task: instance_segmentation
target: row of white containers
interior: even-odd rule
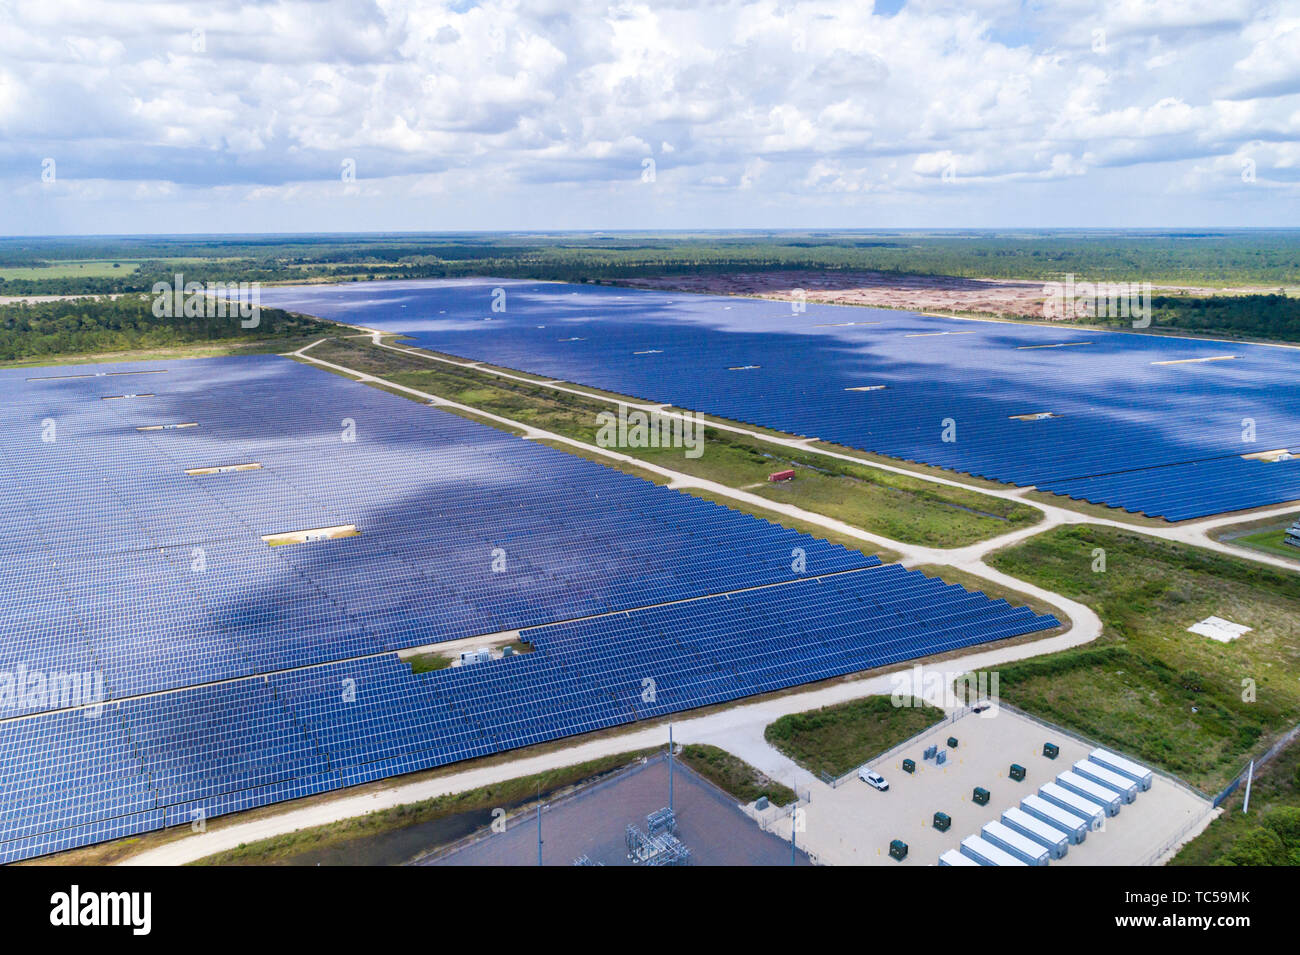
[[[1000,820],[986,824],[980,833],[962,840],[960,850],[947,850],[939,859],[940,866],[1000,866],[1045,865],[1066,855],[1069,845],[1082,843],[1090,831],[1101,827],[1106,816],[1116,816],[1124,803],[1133,803],[1139,791],[1149,790],[1152,784],[1152,771],[1105,749],[1094,749],[1086,760],[1077,761],[1071,769],[1058,775],[1056,781],[1043,784],[1038,794],[1025,797],[1018,808],[1007,809]]]

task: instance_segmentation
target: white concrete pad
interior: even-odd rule
[[[1188,632],[1209,637],[1219,642],[1228,643],[1251,631],[1252,628],[1234,623],[1223,618],[1211,616],[1188,628]]]
[[[952,723],[941,724],[906,747],[871,765],[889,780],[890,791],[878,792],[854,777],[835,788],[813,785],[811,802],[806,806],[799,840],[822,864],[875,865],[935,865],[943,852],[958,849],[962,840],[977,833],[1021,800],[1089,754],[1090,746],[1007,709],[995,709],[992,716],[968,715]],[[1151,791],[1141,793],[1081,844],[1070,847],[1065,858],[1050,865],[1137,865],[1154,863],[1156,855],[1181,833],[1213,812],[1209,801],[1157,774]],[[909,856],[900,864],[887,855],[890,840],[899,838],[909,845]],[[933,743],[949,753],[945,766],[922,760],[922,752]],[[932,827],[934,812],[947,812],[953,823],[946,833]],[[989,790],[992,799],[982,807],[971,800],[976,785]],[[1028,775],[1023,783],[1009,779],[1010,764],[1024,765]],[[1060,755],[1053,760],[1042,754],[1044,742],[1057,743]],[[771,830],[788,839],[790,819],[781,819]],[[916,774],[905,773],[900,766],[906,757],[917,763]],[[945,745],[949,735],[959,740],[955,749]]]

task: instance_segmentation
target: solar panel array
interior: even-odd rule
[[[0,814],[0,862],[173,825],[193,824],[219,815],[621,724],[1049,628],[1057,621],[891,564],[883,567],[528,630],[533,652],[418,675],[391,653],[107,704],[95,719],[72,710],[0,722],[0,760],[5,782]]]
[[[879,563],[875,559],[613,471],[600,465],[274,357],[174,364],[166,374],[146,376],[155,397],[106,401],[126,380],[0,377],[0,400],[10,412],[0,423],[0,526],[0,622],[8,633],[0,668],[81,673],[99,669],[113,698],[500,631]],[[268,548],[262,534],[356,524],[360,535],[320,543]],[[192,477],[186,469],[250,463],[262,468]],[[185,419],[197,428],[139,433],[137,427]],[[792,570],[794,549],[804,550],[806,570]]]
[[[492,429],[283,359],[266,356],[0,373],[0,629],[0,861],[10,861],[213,816],[1054,626],[1056,621]],[[533,652],[417,676],[391,651],[514,629],[522,631]],[[272,547],[265,535],[355,524],[356,536]]]
[[[1300,353],[1291,348],[996,322],[972,322],[891,310],[811,305],[796,313],[789,303],[558,284],[476,280],[365,283],[265,290],[266,303],[410,335],[418,346],[908,460],[916,461],[1174,520],[1300,499],[1300,460],[1244,460],[1252,452],[1300,448]],[[491,290],[506,288],[506,311],[493,313]]]

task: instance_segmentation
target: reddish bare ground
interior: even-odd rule
[[[796,289],[803,289],[809,302],[890,307],[921,311],[951,311],[1042,318],[1044,311],[1044,281],[973,279],[944,276],[920,276],[868,271],[821,272],[775,271],[710,275],[671,275],[632,279],[619,283],[638,288],[790,299]],[[1216,289],[1160,287],[1156,292],[1183,291],[1198,294],[1215,294]]]

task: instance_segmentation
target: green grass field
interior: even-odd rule
[[[774,805],[785,806],[795,801],[795,793],[788,787],[775,782],[755,768],[732,754],[715,746],[700,744],[684,746],[680,757],[683,762],[724,791],[743,803],[751,803],[765,794]]]
[[[837,705],[781,717],[766,728],[765,737],[775,748],[811,772],[839,777],[940,721],[944,715],[941,709],[925,704],[915,707],[911,698],[906,698],[900,707],[888,696],[873,696]]]
[[[429,652],[430,653],[417,654],[404,658],[404,662],[410,665],[413,673],[416,674],[449,668],[452,662],[452,658],[443,653]]]
[[[1300,576],[1237,559],[1110,528],[1075,526],[1057,528],[992,556],[987,562],[999,569],[1090,605],[1104,621],[1103,637],[1087,646],[1001,668],[1001,695],[1007,702],[1149,761],[1208,791],[1215,791],[1234,776],[1265,741],[1289,729],[1300,717]],[[1228,645],[1186,631],[1189,626],[1213,614],[1254,629]],[[1105,550],[1105,572],[1093,572],[1096,550]]]
[[[1238,546],[1246,547],[1283,557],[1300,562],[1300,549],[1284,543],[1286,532],[1285,527],[1273,530],[1262,531],[1240,537],[1233,538],[1230,542]]]
[[[1286,531],[1295,521],[1300,520],[1300,511],[1276,516],[1256,519],[1219,527],[1210,532],[1211,538],[1226,544],[1256,550],[1276,556],[1284,557],[1297,562],[1300,569],[1300,548],[1285,544]]]
[[[5,361],[0,361],[0,368],[26,368],[114,362],[129,362],[197,358],[212,358],[238,355],[279,354],[300,348],[314,340],[310,335],[296,335],[278,339],[243,341],[227,341],[170,346],[142,348],[137,350],[96,353],[69,353]]]
[[[133,274],[138,268],[140,263],[136,261],[113,260],[85,260],[83,261],[56,261],[44,266],[0,268],[0,278],[7,281],[78,278],[106,278]]]

